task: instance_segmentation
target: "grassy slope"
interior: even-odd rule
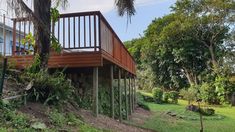
[[[198,132],[200,128],[200,124],[199,120],[195,120],[189,119],[188,120],[182,119],[177,119],[173,117],[171,117],[165,114],[164,113],[168,111],[172,111],[176,113],[182,113],[182,115],[190,116],[193,118],[198,118],[198,115],[192,112],[190,113],[185,111],[185,107],[188,103],[186,101],[180,100],[178,104],[179,105],[169,104],[164,104],[146,103],[154,113],[154,116],[150,118],[150,119],[146,121],[143,127],[149,128],[160,132]],[[227,107],[219,107],[211,106],[215,109],[216,113],[216,114],[224,116],[224,119],[217,120],[212,117],[203,117],[205,118],[204,123],[204,130],[207,132],[235,132],[235,108]]]

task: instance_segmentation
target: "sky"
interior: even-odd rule
[[[126,41],[129,40],[143,36],[143,32],[147,27],[156,17],[160,17],[170,13],[170,6],[174,4],[176,0],[135,0],[136,13],[131,19],[131,23],[127,24],[127,18],[126,16],[122,17],[118,16],[117,11],[115,5],[115,0],[68,0],[69,2],[67,7],[65,10],[61,9],[60,10],[61,13],[84,12],[82,11],[101,11],[111,26],[122,41]],[[6,10],[6,1],[8,0],[0,0],[0,16],[4,12],[1,9]],[[32,5],[31,0],[24,0],[29,4],[27,5],[32,7]]]
[[[69,0],[69,4],[66,10],[62,10],[60,11],[66,13],[70,12],[89,11],[94,11],[98,10],[101,11],[111,26],[117,34],[122,41],[132,40],[130,39],[138,38],[143,35],[144,29],[145,31],[147,27],[156,17],[160,17],[170,13],[170,7],[174,4],[176,0],[135,0],[136,13],[131,19],[131,23],[127,24],[127,18],[126,16],[122,17],[118,16],[117,11],[114,4],[114,0]]]

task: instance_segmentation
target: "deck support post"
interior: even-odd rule
[[[137,104],[137,98],[136,93],[137,95],[136,90],[137,90],[136,87],[136,78],[134,78],[134,106],[138,105]]]
[[[126,116],[127,121],[128,119],[128,103],[127,90],[127,86],[126,73],[124,73],[124,82],[125,96],[125,104]]]
[[[133,78],[131,79],[132,85],[132,89],[131,87],[132,91],[132,110],[134,113],[134,106],[135,108],[134,99],[134,79]]]
[[[113,72],[113,65],[111,65],[110,68],[110,89],[111,97],[110,95],[111,99],[110,102],[111,110],[110,108],[111,112],[110,110],[111,116],[111,118],[115,119],[114,118],[114,93],[113,80],[113,75],[114,77]]]
[[[12,55],[15,56],[16,54],[16,20],[14,20],[13,23],[13,42]]]
[[[129,76],[129,113],[131,116],[132,112],[132,107],[131,94],[131,80]]]
[[[119,67],[118,70],[118,87],[119,95],[118,93],[119,99],[118,97],[119,103],[119,119],[121,123],[122,121],[122,89],[120,85],[121,77],[121,71]]]
[[[98,67],[94,67],[93,70],[93,106],[94,110],[93,108],[94,116],[96,116],[97,118],[98,114],[98,107],[99,109],[98,104]]]

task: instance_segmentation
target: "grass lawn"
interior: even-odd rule
[[[193,112],[185,111],[185,108],[187,104],[187,101],[181,100],[180,99],[178,104],[157,104],[153,103],[145,102],[150,108],[150,110],[154,113],[152,117],[145,121],[144,125],[142,127],[148,128],[160,132],[199,132],[200,128],[199,114]],[[209,106],[216,110],[215,111],[216,115],[214,116],[204,116],[204,128],[205,132],[235,132],[235,107],[223,106]],[[171,115],[165,114],[169,111],[173,112],[179,115],[185,117],[184,119],[181,119],[174,117],[169,116]]]

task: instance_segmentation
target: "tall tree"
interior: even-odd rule
[[[235,28],[232,26],[235,22],[235,1],[233,0],[180,0],[176,2],[176,4],[171,8],[177,13],[185,16],[188,18],[185,20],[191,21],[192,24],[191,27],[198,27],[193,30],[191,36],[189,33],[189,36],[194,38],[201,42],[207,48],[208,48],[211,58],[211,63],[213,67],[213,70],[218,69],[219,63],[218,65],[219,56],[221,52],[217,52],[219,51],[226,46],[224,42],[227,39],[228,35],[232,30],[231,28]]]
[[[35,28],[35,37],[37,48],[38,46],[37,51],[40,57],[41,62],[40,67],[43,69],[47,68],[48,60],[50,49],[50,42],[51,30],[50,32],[51,26],[51,12],[50,12],[52,5],[52,1],[57,7],[61,5],[65,6],[68,2],[68,0],[34,0],[34,9],[30,9],[25,3],[24,0],[11,0],[7,2],[14,11],[15,11],[16,15],[22,14],[26,17],[31,17],[29,18],[33,21]],[[135,0],[115,0],[115,3],[117,7],[119,15],[122,16],[126,14],[129,17],[135,14],[134,1]]]

